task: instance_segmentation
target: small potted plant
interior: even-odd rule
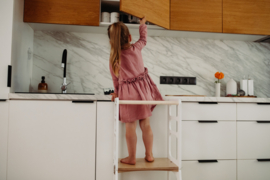
[[[216,97],[220,97],[220,80],[224,78],[224,74],[221,72],[217,72],[216,71],[215,76],[217,79],[217,81],[215,81],[215,87],[216,91],[215,89],[215,95]]]

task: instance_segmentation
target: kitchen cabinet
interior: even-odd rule
[[[171,27],[172,30],[193,31],[216,32],[222,32],[222,0],[203,0],[205,1],[197,0],[171,0],[171,11],[170,15]]]
[[[237,120],[242,121],[270,121],[270,104],[268,103],[237,103]]]
[[[57,0],[58,1],[52,0],[25,0],[24,9],[24,22],[41,23],[61,24],[82,25],[98,26],[99,24],[100,4],[100,0]]]
[[[137,1],[131,0],[120,0],[120,11],[127,13],[140,18],[146,16],[147,21],[168,29],[170,28],[170,0],[155,0],[145,1],[141,0]]]
[[[13,15],[13,1],[9,0],[1,0],[0,3],[0,13],[1,11],[0,20],[1,24],[0,33],[0,37],[1,41],[0,46],[1,51],[0,56],[0,99],[7,99],[10,88],[8,86],[7,88],[8,71],[8,67],[11,63],[11,55],[12,39],[12,35]]]
[[[248,160],[238,160],[237,163],[237,179],[240,180],[269,180],[270,178],[270,170],[269,172],[270,166],[270,161],[266,161]]]
[[[237,155],[238,159],[266,159],[264,158],[270,159],[270,140],[269,142],[270,136],[270,122],[266,123],[250,122],[246,122],[240,121],[242,122],[237,122],[237,149],[238,153]]]
[[[114,133],[113,129],[114,125],[114,103],[112,102],[97,102],[97,132],[96,137],[97,141],[96,154],[96,180],[113,180],[113,141]],[[106,173],[104,173],[104,170],[106,170]]]
[[[222,159],[236,159],[236,122],[224,121],[218,121],[214,122],[202,121],[201,122],[195,121],[183,121],[182,124],[183,128],[182,129],[183,133],[182,144],[182,159],[185,160]]]
[[[238,1],[232,0],[223,0],[223,33],[233,33],[246,34],[250,34],[269,35],[270,33],[270,1],[268,0],[236,0]]]
[[[183,161],[182,166],[182,176],[183,180],[236,180],[236,160],[219,160],[216,162],[210,162],[200,163],[197,161]]]
[[[7,152],[7,148],[8,130],[8,119],[9,103],[8,101],[0,99],[0,180],[6,180],[6,176]]]
[[[0,40],[1,38],[0,47],[0,180],[6,180],[7,160],[7,149],[8,129],[8,113],[9,109],[8,94],[11,88],[7,86],[8,72],[8,67],[11,63],[12,40],[13,12],[13,7],[14,3],[10,0],[0,0],[0,13],[1,11],[0,20],[1,24],[0,33]]]
[[[80,179],[84,180],[95,179],[95,150],[96,118],[96,102],[74,103],[70,101],[58,101],[12,100],[10,101],[9,122],[8,159],[8,169],[7,174],[8,180],[20,180],[24,179],[31,180],[57,180],[62,179],[69,180]]]
[[[235,121],[236,119],[236,103],[225,103],[207,102],[184,102],[182,106],[183,110],[183,114],[182,119],[185,120],[197,120],[195,121],[202,120],[218,120],[222,121],[226,120],[226,121],[230,120]]]

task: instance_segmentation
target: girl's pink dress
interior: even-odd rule
[[[118,94],[119,100],[163,100],[163,99],[156,85],[150,77],[147,69],[144,65],[141,52],[142,48],[146,45],[147,39],[147,27],[144,23],[144,25],[140,25],[139,29],[140,35],[140,39],[136,43],[132,44],[130,48],[126,50],[121,50],[121,66],[119,72],[119,78],[113,73],[111,65],[109,65],[113,81],[114,87],[114,92]],[[125,122],[131,122],[149,117],[152,115],[152,112],[156,105],[120,105],[119,116],[120,121]]]

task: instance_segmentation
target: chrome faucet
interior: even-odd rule
[[[63,73],[63,83],[61,87],[62,93],[67,93],[67,87],[70,83],[67,84],[66,79],[66,72],[67,58],[67,51],[66,48],[63,52],[62,59],[62,68],[64,68]]]

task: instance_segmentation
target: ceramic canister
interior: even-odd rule
[[[103,12],[101,13],[102,19],[101,21],[104,22],[110,22],[110,13],[108,12]]]
[[[237,93],[237,83],[232,79],[231,79],[227,82],[226,87],[226,95],[231,94],[232,95],[236,95]]]
[[[110,22],[112,23],[119,22],[119,13],[116,12],[112,12],[110,16]]]

